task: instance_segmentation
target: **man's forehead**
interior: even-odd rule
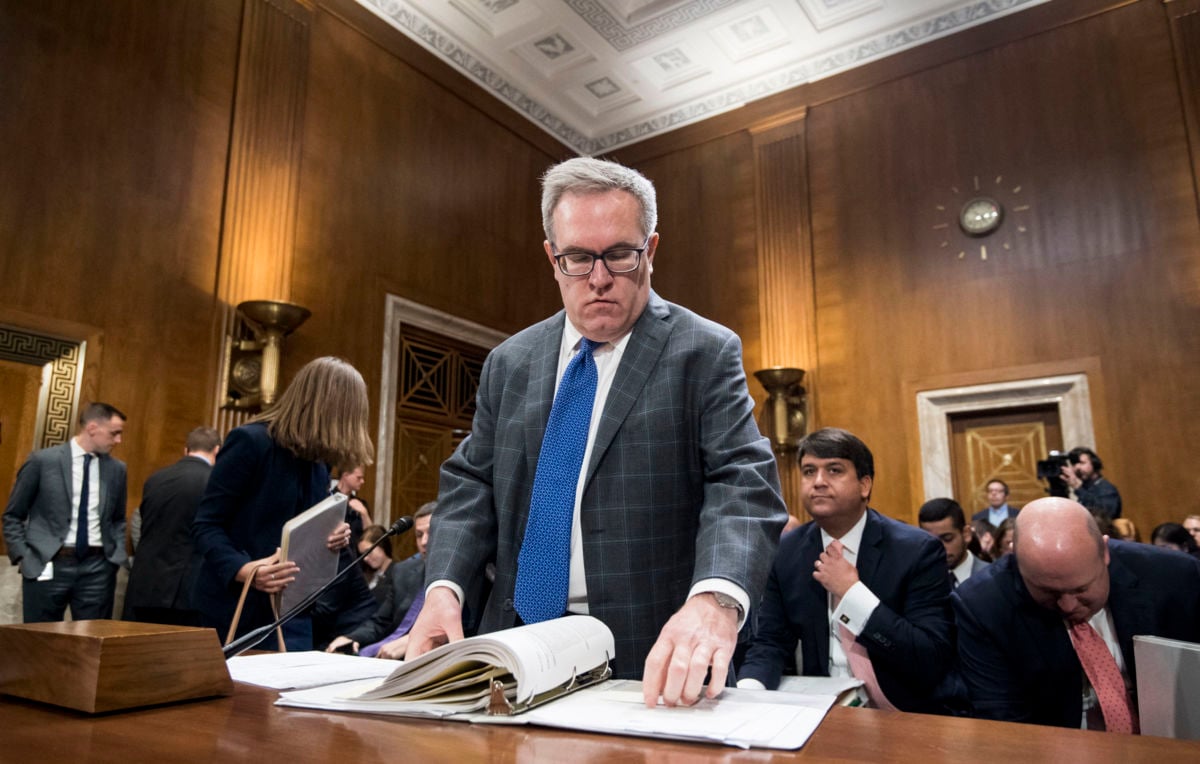
[[[1041,589],[1056,591],[1070,591],[1090,584],[1107,572],[1102,556],[1096,555],[1081,558],[1064,555],[1032,555],[1027,552],[1023,558],[1018,549],[1016,560],[1019,570],[1027,585],[1031,585]]]
[[[940,520],[934,521],[926,521],[918,523],[921,528],[933,534],[938,535],[949,532],[962,532],[954,526],[953,518],[945,517]]]
[[[846,458],[840,457],[820,457],[806,453],[801,459],[801,465],[809,464],[815,466],[828,466],[836,464],[843,466],[852,467],[853,465],[852,461]]]

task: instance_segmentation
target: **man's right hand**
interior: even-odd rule
[[[428,591],[423,606],[408,636],[408,649],[404,659],[411,660],[447,642],[456,641],[463,639],[461,605],[454,591],[444,586],[435,586]]]
[[[1082,485],[1082,481],[1079,477],[1073,465],[1067,464],[1061,468],[1060,475],[1062,479],[1072,490],[1077,489]]]

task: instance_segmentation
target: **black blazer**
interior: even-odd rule
[[[126,614],[132,606],[191,610],[191,589],[195,573],[191,569],[193,561],[192,523],[212,468],[203,458],[186,456],[179,461],[152,474],[144,484],[141,503],[142,533],[135,557],[126,594]]]
[[[856,640],[866,647],[881,688],[891,702],[903,711],[940,713],[948,711],[942,688],[953,663],[953,621],[949,601],[950,588],[944,548],[934,536],[869,509],[856,565],[860,579],[881,601]],[[757,627],[738,677],[759,679],[768,689],[777,689],[783,670],[795,668],[793,657],[798,641],[804,658],[799,673],[811,676],[828,676],[830,631],[827,592],[813,577],[814,563],[822,550],[820,529],[813,521],[782,538],[758,616]]]
[[[1011,554],[959,585],[952,598],[958,625],[958,651],[974,714],[982,718],[1078,728],[1081,723],[1083,673],[1061,616],[1036,605],[1024,585]],[[1137,680],[1132,636],[1149,635],[1200,643],[1200,562],[1185,554],[1136,543],[1110,541],[1110,590],[1107,607],[1112,616],[1125,664],[1132,678]]]

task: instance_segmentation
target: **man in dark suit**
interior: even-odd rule
[[[109,454],[121,441],[126,416],[107,403],[92,403],[82,410],[78,432],[68,443],[33,452],[19,471],[3,517],[3,530],[10,559],[23,575],[23,612],[25,622],[61,621],[69,604],[73,620],[112,618],[116,571],[125,558],[126,465]]]
[[[337,652],[349,643],[356,654],[363,648],[391,638],[388,642],[375,648],[380,658],[403,659],[408,641],[406,633],[395,633],[408,617],[407,627],[411,628],[412,620],[422,607],[425,578],[425,557],[428,546],[429,531],[436,502],[429,502],[420,506],[413,516],[417,552],[406,560],[390,565],[385,574],[389,582],[387,586],[389,597],[378,608],[372,616],[330,642],[325,652]],[[416,612],[408,612],[415,607]],[[416,603],[419,596],[421,603]]]
[[[955,500],[948,498],[936,498],[923,503],[918,513],[918,523],[921,528],[936,537],[942,542],[946,555],[951,587],[955,588],[972,575],[978,573],[990,564],[975,556],[969,549],[973,540],[973,528],[965,522],[965,514],[961,506]]]
[[[1151,635],[1193,642],[1200,642],[1200,562],[1187,555],[1140,544],[1111,540],[1101,534],[1094,518],[1081,504],[1051,496],[1027,504],[1017,519],[1013,552],[957,588],[953,598],[959,629],[958,646],[961,666],[975,714],[984,718],[1077,728],[1112,727],[1109,712],[1089,689],[1096,683],[1084,669],[1073,645],[1088,626],[1098,635],[1120,675],[1123,691],[1133,688],[1136,675],[1133,635]]]
[[[185,443],[185,456],[177,462],[152,474],[144,484],[140,509],[142,529],[126,593],[123,617],[127,620],[178,625],[199,625],[199,614],[191,605],[191,594],[198,560],[193,560],[192,523],[221,442],[220,434],[211,427],[197,427],[188,434]]]
[[[951,674],[953,633],[946,562],[942,544],[924,531],[891,519],[868,507],[874,474],[873,455],[864,443],[848,431],[829,428],[810,433],[800,444],[801,494],[804,505],[814,520],[782,538],[745,661],[739,672],[739,687],[777,689],[784,669],[799,668],[799,674],[815,676],[853,676],[864,681],[872,705],[916,712],[948,712],[955,698]],[[794,667],[794,655],[799,642],[803,665]]]
[[[1019,511],[1008,505],[1009,487],[1003,480],[993,479],[986,484],[986,490],[988,506],[975,513],[972,517],[972,522],[983,520],[997,528],[1007,519],[1015,519]]]
[[[427,600],[410,638],[410,658],[460,634],[462,591],[494,558],[495,580],[479,629],[486,632],[544,619],[521,602],[525,592],[553,593],[544,603],[549,616],[586,612],[607,623],[616,637],[615,675],[643,679],[646,702],[695,702],[711,666],[710,696],[724,684],[740,623],[760,595],[785,517],[774,457],[755,424],[736,334],[652,293],[649,283],[659,238],[654,187],[642,174],[613,163],[578,157],[551,168],[543,179],[544,248],[566,310],[513,336],[490,353],[481,376],[472,433],[442,467],[438,515],[430,544]],[[556,387],[569,368],[591,370],[594,394],[582,405],[586,443],[571,441],[579,456],[556,481],[566,494],[565,512],[546,524],[562,522],[562,532],[526,531],[541,526],[541,476],[549,461],[566,453],[556,445],[544,448],[548,420],[557,423]],[[557,555],[552,565],[525,564],[545,552]],[[536,571],[545,574],[552,588],[532,581]],[[573,400],[576,377],[561,385]]]

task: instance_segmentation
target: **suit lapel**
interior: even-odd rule
[[[109,455],[96,455],[99,485],[98,506],[98,512],[101,518],[105,516],[105,510],[108,493],[108,488],[107,479],[109,475],[108,464]],[[102,521],[101,525],[102,529],[104,525]]]
[[[882,557],[883,530],[881,521],[873,510],[868,509],[866,522],[857,555],[856,566],[859,577],[869,589],[875,592],[881,591],[882,587],[876,585],[876,576]]]
[[[805,599],[801,615],[808,623],[801,628],[805,640],[810,646],[802,644],[803,653],[808,653],[815,648],[815,665],[810,667],[797,667],[802,674],[816,671],[820,675],[827,675],[829,663],[829,645],[830,633],[828,595],[823,586],[813,577],[814,563],[823,550],[821,542],[821,531],[815,522],[810,522],[806,530],[808,536],[803,542],[798,575],[802,577],[804,584],[801,590]],[[804,616],[812,613],[812,618]]]
[[[1134,678],[1134,660],[1133,635],[1146,632],[1153,624],[1153,604],[1147,593],[1139,588],[1137,575],[1124,565],[1116,555],[1112,554],[1110,545],[1110,562],[1109,566],[1110,588],[1108,600],[1106,605],[1112,617],[1117,637],[1129,675]]]
[[[74,505],[73,496],[72,455],[70,443],[69,441],[60,447],[59,459],[66,500],[65,502],[67,523],[69,523],[71,514],[78,510]]]
[[[652,291],[648,304],[635,325],[617,371],[599,422],[584,486],[595,472],[603,457],[639,396],[662,353],[673,327],[669,321],[669,307]]]
[[[530,365],[524,415],[524,421],[536,424],[525,427],[525,447],[528,475],[535,475],[541,446],[554,397],[560,351],[566,316],[565,310],[546,324],[541,337],[536,339],[530,355]]]

